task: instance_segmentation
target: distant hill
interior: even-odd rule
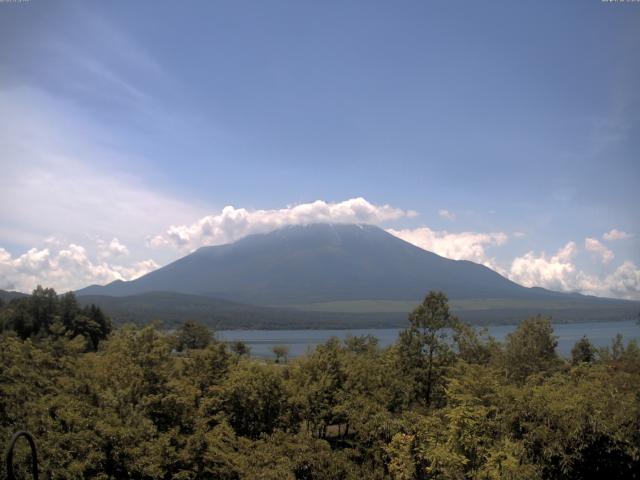
[[[142,325],[158,320],[164,328],[173,328],[179,326],[186,320],[194,320],[205,324],[215,329],[276,329],[299,328],[375,328],[400,326],[406,323],[407,315],[401,312],[385,313],[319,312],[247,305],[208,297],[169,292],[153,292],[123,297],[88,295],[78,296],[81,305],[95,304],[101,307],[114,321],[118,325],[129,323]]]
[[[173,325],[187,318],[203,321],[217,328],[286,328],[398,326],[405,324],[407,313],[431,290],[443,291],[449,296],[454,311],[464,319],[476,323],[512,323],[537,313],[553,315],[555,321],[564,322],[634,318],[640,310],[640,303],[524,287],[513,282],[484,266],[468,261],[450,260],[412,245],[372,225],[312,224],[286,227],[267,234],[249,236],[231,244],[202,248],[162,268],[130,282],[116,281],[104,286],[91,286],[76,292],[82,302],[98,304],[117,321],[144,322],[155,319]]]
[[[390,302],[339,302],[323,304],[313,304],[287,308],[277,308],[249,305],[206,297],[168,292],[153,292],[123,297],[99,296],[78,296],[81,305],[95,304],[101,307],[113,320],[117,326],[125,323],[144,324],[158,320],[164,328],[174,328],[186,320],[196,320],[217,329],[301,329],[310,328],[341,329],[406,327],[408,323],[408,313],[417,305],[418,301]],[[451,301],[452,309],[462,320],[477,325],[517,323],[531,315],[540,314],[551,315],[556,323],[617,320],[636,316],[640,304],[631,302],[586,302],[582,304],[563,301],[541,302],[497,299]]]
[[[24,293],[14,291],[10,291],[0,290],[0,300],[3,302],[7,303],[14,299],[17,299],[27,297],[28,295]]]
[[[488,298],[547,299],[580,295],[559,293],[537,288],[524,288],[486,267],[469,261],[450,260],[412,245],[374,226],[314,224],[286,227],[264,235],[252,235],[231,244],[202,248],[162,268],[129,282],[117,281],[104,286],[91,286],[78,291],[78,295],[97,295],[124,296],[157,291],[166,291],[205,296],[258,305],[281,305],[353,300],[420,300],[428,290],[443,290],[451,299]]]

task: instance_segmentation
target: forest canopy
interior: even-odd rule
[[[39,288],[31,298],[5,304],[0,311],[3,330],[0,339],[0,437],[5,442],[19,428],[32,432],[37,439],[42,470],[52,471],[52,478],[153,479],[513,479],[638,478],[640,470],[640,347],[617,337],[609,348],[597,349],[585,337],[576,344],[569,360],[556,355],[557,341],[549,318],[535,316],[525,321],[502,343],[463,323],[450,312],[446,296],[432,291],[410,316],[407,326],[395,344],[381,349],[373,336],[332,339],[301,358],[287,359],[285,350],[275,352],[279,363],[251,358],[245,346],[222,343],[192,322],[170,335],[151,326],[111,329],[109,320],[96,307],[79,308],[72,295],[58,296],[52,290]],[[28,466],[20,448],[14,463],[24,471]]]

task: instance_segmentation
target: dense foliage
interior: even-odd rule
[[[525,321],[501,344],[463,324],[450,314],[444,294],[430,293],[411,315],[409,326],[395,345],[380,349],[374,337],[351,337],[343,342],[333,339],[301,358],[273,363],[248,358],[246,349],[207,339],[193,323],[171,336],[150,328],[120,327],[92,349],[91,334],[66,327],[60,303],[50,318],[28,336],[14,327],[0,335],[0,438],[7,440],[17,428],[32,431],[38,440],[43,467],[52,471],[53,478],[164,479],[516,479],[638,478],[640,470],[640,347],[617,338],[610,348],[597,350],[585,338],[576,345],[570,360],[559,359],[549,319],[536,316]],[[41,318],[33,306],[32,318]]]
[[[78,304],[75,295],[71,292],[58,296],[53,289],[38,286],[31,295],[15,298],[6,304],[0,302],[0,333],[4,331],[13,331],[20,339],[32,338],[36,339],[51,336],[66,336],[70,338],[81,336],[86,340],[87,347],[93,350],[97,349],[99,342],[108,336],[112,328],[110,319],[104,314],[100,308],[93,304],[82,307]]]

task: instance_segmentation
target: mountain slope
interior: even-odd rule
[[[246,328],[267,329],[350,328],[348,329],[406,327],[408,313],[417,305],[418,301],[338,302],[308,305],[303,308],[276,308],[243,304],[207,297],[168,292],[154,292],[121,297],[92,295],[78,296],[81,305],[95,304],[101,307],[112,319],[117,326],[126,323],[144,324],[159,320],[164,328],[174,328],[187,319],[202,322],[218,330]],[[636,317],[640,303],[620,301],[602,302],[592,297],[584,297],[583,301],[563,300],[521,300],[517,299],[455,300],[451,302],[452,311],[465,321],[476,325],[493,324],[514,324],[534,314],[551,315],[556,323],[617,320]]]
[[[218,330],[223,329],[253,328],[267,329],[308,328],[368,328],[401,326],[406,322],[407,314],[403,312],[384,313],[380,312],[368,313],[316,312],[293,309],[275,308],[249,305],[207,297],[168,292],[153,292],[122,297],[91,295],[78,296],[81,305],[97,304],[110,316],[116,325],[130,323],[143,325],[158,320],[164,328],[174,328],[180,325],[186,320],[198,321]]]
[[[202,248],[166,266],[130,282],[117,281],[105,286],[92,286],[76,292],[80,295],[124,296],[159,291],[207,296],[256,305],[283,305],[354,300],[418,300],[429,290],[442,290],[452,299],[487,298],[539,299],[583,297],[575,294],[562,294],[537,288],[529,289],[512,282],[486,267],[471,262],[446,259],[401,240],[374,226],[313,224],[286,227],[267,234],[249,236],[231,244]]]
[[[25,298],[29,295],[27,294],[15,291],[10,291],[0,290],[0,301],[7,303],[15,299]]]

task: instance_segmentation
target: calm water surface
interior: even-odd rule
[[[218,338],[223,341],[244,341],[251,349],[251,355],[255,357],[273,357],[272,348],[276,345],[284,345],[289,347],[289,357],[299,356],[325,342],[333,336],[343,339],[349,335],[357,336],[370,334],[378,338],[380,346],[384,347],[396,341],[401,329],[373,329],[333,330],[225,330],[217,332]],[[614,337],[619,333],[623,335],[626,342],[632,339],[640,340],[640,326],[633,320],[614,322],[597,322],[554,325],[554,331],[558,338],[558,352],[564,356],[569,356],[571,349],[577,340],[585,335],[598,347],[609,345]],[[487,327],[490,334],[499,341],[503,341],[508,333],[514,330],[516,326],[512,325]]]

